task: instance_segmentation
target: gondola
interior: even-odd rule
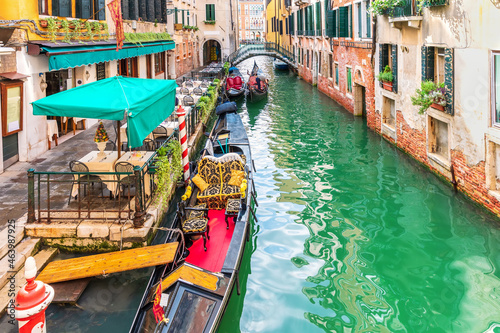
[[[251,73],[247,84],[248,88],[248,101],[252,102],[256,102],[262,100],[267,97],[268,93],[268,80],[264,76],[262,72],[254,61],[254,66]]]
[[[289,69],[289,65],[285,62],[278,59],[275,59],[273,62],[273,68],[276,70],[285,71]]]
[[[228,72],[228,76],[225,82],[225,92],[231,100],[235,100],[241,97],[245,94],[246,89],[246,85],[240,72],[237,67],[231,67]]]
[[[253,165],[249,141],[235,102],[227,102],[217,107],[218,118],[209,136],[188,186],[177,207],[177,214],[173,224],[183,232],[170,231],[165,242],[179,243],[173,263],[156,267],[152,274],[130,330],[131,333],[146,332],[163,332],[202,333],[215,332],[224,313],[230,297],[234,289],[239,293],[238,273],[245,246],[249,240],[251,217],[256,218],[252,207],[256,202],[253,175],[255,170]],[[209,186],[203,190],[197,186],[204,187],[199,178],[203,179]],[[184,240],[192,245],[182,246]]]

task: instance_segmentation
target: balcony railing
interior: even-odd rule
[[[447,5],[449,4],[449,0],[425,0],[422,5],[422,7],[427,7],[442,6]]]
[[[395,17],[406,17],[417,16],[419,15],[418,8],[415,2],[417,0],[402,0],[403,4],[402,6],[395,7],[392,11],[392,13],[388,13],[392,16]]]

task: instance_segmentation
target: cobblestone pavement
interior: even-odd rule
[[[97,124],[82,132],[77,134],[73,137],[44,153],[35,160],[28,162],[18,162],[5,170],[0,176],[0,217],[0,230],[5,228],[8,220],[21,218],[27,211],[27,199],[28,187],[27,170],[32,168],[38,171],[69,171],[69,162],[73,160],[77,160],[81,158],[91,151],[97,150],[96,145],[93,140]],[[51,189],[51,198],[55,198],[64,202],[68,199],[69,193],[69,188],[68,184],[52,184]],[[114,132],[112,121],[103,121],[106,129],[111,140],[115,140],[116,136]]]

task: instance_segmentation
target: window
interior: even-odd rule
[[[206,4],[206,20],[209,21],[215,21],[215,4]]]
[[[435,48],[435,59],[434,78],[434,82],[444,82],[445,80],[444,76],[445,70],[445,49],[443,48]]]
[[[351,37],[351,5],[347,6],[341,7],[339,7],[338,14],[339,12],[338,23],[338,33],[339,31],[338,37],[342,37],[346,38]]]
[[[429,80],[438,83],[444,83],[446,90],[446,104],[444,112],[453,115],[454,113],[454,48],[441,48],[429,46],[423,46],[421,51],[422,63],[422,81]]]
[[[395,124],[396,114],[395,105],[395,101],[385,96],[383,96],[382,115],[382,123],[389,126],[390,128],[394,130]]]
[[[154,57],[155,63],[154,61],[155,67],[155,75],[157,75],[161,74],[165,72],[165,52],[159,52],[161,53],[156,53],[155,52]]]
[[[38,4],[39,14],[44,15],[49,15],[49,10],[48,12],[49,7],[48,0],[38,0]]]
[[[333,78],[333,71],[334,67],[333,60],[333,55],[331,54],[329,54],[329,59],[328,63],[329,67],[329,77],[332,78]]]
[[[354,34],[356,38],[370,38],[371,34],[371,18],[369,10],[369,1],[363,0],[363,1],[355,4],[354,11],[355,30],[356,30]]]
[[[336,9],[332,10],[328,10],[326,16],[327,14],[326,23],[326,36],[329,37],[338,37],[338,25],[337,21],[338,15],[338,11],[339,10]]]
[[[352,69],[349,67],[348,66],[346,71],[347,81],[347,85],[346,89],[347,93],[351,94],[352,92]]]
[[[105,20],[105,10],[99,10],[105,7],[105,0],[75,0],[74,2],[67,0],[53,0],[50,2],[47,0],[39,0],[39,13],[42,14],[49,15],[49,5],[51,4],[51,16],[72,17],[74,11],[76,18],[88,19]],[[128,12],[128,5],[127,7],[126,6]]]
[[[2,133],[3,137],[19,132],[23,130],[23,81],[7,81],[9,82],[1,81],[0,86],[1,105]]]
[[[447,161],[449,160],[449,138],[448,134],[449,132],[448,127],[448,123],[440,120],[429,115],[428,118],[428,152],[437,156]]]
[[[135,57],[131,58],[121,59],[118,63],[118,73],[122,76],[134,77],[138,77],[138,57]]]
[[[398,67],[397,62],[398,56],[397,58],[398,49],[397,45],[385,44],[379,44],[379,73],[381,73],[385,70],[386,66],[389,66],[392,72],[393,77],[392,86],[392,91],[396,93],[398,92]],[[380,86],[382,86],[382,82],[379,82]]]
[[[338,88],[339,84],[339,64],[337,63],[335,63],[335,78],[334,82],[336,87]]]
[[[494,114],[494,119],[493,117],[495,123],[500,123],[500,53],[493,53],[493,59],[492,63],[493,67],[492,72],[492,107]]]
[[[97,80],[101,80],[106,78],[106,67],[104,62],[102,62],[96,64],[96,76]]]

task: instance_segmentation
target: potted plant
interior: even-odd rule
[[[445,110],[446,102],[445,93],[446,95],[446,89],[443,83],[435,83],[429,80],[421,83],[421,88],[416,90],[416,95],[411,97],[412,103],[413,105],[420,106],[419,113],[422,114],[427,111],[428,107],[432,107],[438,110],[443,111]]]
[[[94,138],[94,143],[95,141],[99,150],[100,151],[99,156],[104,156],[104,150],[106,146],[106,144],[109,139],[109,138],[102,122],[101,121],[96,130]]]
[[[389,91],[393,91],[393,76],[391,68],[387,65],[384,70],[384,71],[380,73],[376,76],[379,81],[382,82],[383,88]]]
[[[370,6],[370,12],[371,12],[375,15],[383,15],[387,14],[392,17],[395,7],[402,6],[405,4],[403,0],[373,0]]]

